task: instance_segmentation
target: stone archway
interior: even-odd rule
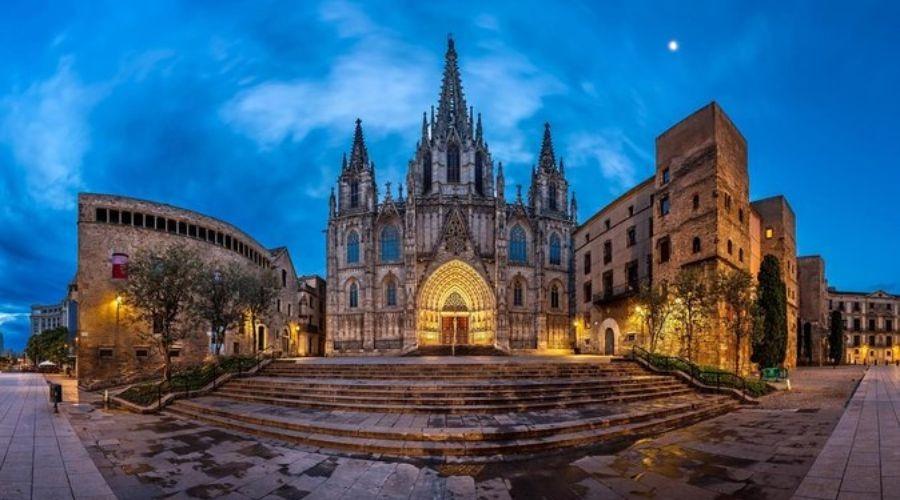
[[[471,266],[460,260],[452,260],[437,268],[425,281],[420,290],[417,303],[417,341],[420,346],[430,345],[463,344],[492,345],[495,340],[495,297],[485,279]]]

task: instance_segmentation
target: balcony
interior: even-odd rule
[[[612,302],[631,297],[637,294],[639,290],[639,283],[628,283],[615,286],[606,289],[600,293],[593,294],[593,304],[599,306]]]

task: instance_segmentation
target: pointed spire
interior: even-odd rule
[[[476,140],[478,143],[482,143],[483,139],[483,133],[481,113],[480,112],[477,114],[476,135]]]
[[[346,171],[348,166],[347,161],[347,157],[345,152],[343,153],[342,154],[342,171]]]
[[[467,107],[463,92],[457,59],[457,55],[452,35],[448,35],[448,46],[445,56],[445,64],[437,113],[437,128],[443,135],[449,127],[455,127],[461,136],[465,136],[468,130]]]
[[[402,183],[398,183],[398,200],[403,200],[403,185]]]
[[[331,217],[335,217],[334,216],[336,212],[336,200],[334,188],[333,186],[331,189],[329,200],[329,213]]]
[[[389,180],[386,184],[385,191],[386,195],[385,196],[385,200],[387,201],[392,199],[391,183]]]
[[[521,184],[517,184],[516,187],[516,194],[517,202],[520,203],[522,202],[522,198],[521,189],[522,188]]]
[[[370,167],[368,155],[362,131],[361,120],[357,117],[353,142],[350,155],[349,168],[352,170],[364,170]],[[373,164],[371,168],[375,168]]]
[[[556,168],[556,163],[553,148],[550,127],[550,123],[545,123],[543,139],[539,159],[540,168],[552,170]]]
[[[428,128],[427,113],[423,111],[422,127],[422,131],[421,144],[423,145],[428,144],[429,139],[428,132]]]
[[[562,157],[560,157],[559,164],[559,168],[560,174],[564,174],[565,173],[564,170],[565,169],[564,165],[564,161]]]
[[[573,189],[571,200],[570,217],[573,222],[577,222],[577,209],[576,194],[574,190]]]

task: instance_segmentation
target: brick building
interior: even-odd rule
[[[643,337],[642,322],[635,310],[635,296],[642,283],[671,282],[680,269],[691,267],[706,269],[742,269],[756,275],[763,256],[772,253],[782,262],[788,297],[788,354],[785,365],[795,364],[797,301],[795,223],[793,212],[785,199],[780,196],[750,203],[746,141],[721,108],[713,102],[692,114],[659,136],[656,141],[656,173],[596,213],[575,231],[576,340],[580,351],[622,354]],[[732,337],[720,326],[713,325],[695,347],[695,359],[702,364],[730,367],[734,348]],[[678,346],[672,343],[677,336],[670,336],[664,350],[677,352]],[[744,360],[750,355],[745,343]]]
[[[255,330],[247,323],[235,331],[227,332],[222,350],[224,354],[249,353],[270,348],[290,354],[311,354],[310,350],[299,346],[309,346],[308,332],[300,326],[303,307],[300,301],[302,285],[297,276],[286,248],[267,249],[238,228],[217,219],[169,205],[119,196],[81,193],[78,198],[78,251],[76,281],[79,302],[76,334],[77,376],[81,385],[96,386],[119,383],[157,373],[161,365],[161,356],[136,333],[151,326],[133,322],[117,294],[127,277],[128,258],[140,249],[182,243],[195,250],[204,259],[221,263],[236,262],[256,268],[270,269],[279,281],[278,296],[270,314],[262,319]],[[207,331],[198,331],[191,340],[177,344],[172,351],[176,365],[197,363],[211,354],[210,337]]]

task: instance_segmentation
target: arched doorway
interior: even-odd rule
[[[604,355],[615,355],[615,334],[612,328],[606,328],[604,335]]]
[[[257,329],[256,342],[256,351],[263,351],[265,348],[265,326],[259,325]]]
[[[495,300],[492,291],[483,277],[471,266],[459,260],[452,260],[438,267],[425,281],[419,293],[417,317],[417,342],[421,345],[436,345],[467,344],[490,345],[494,344],[494,320]]]

